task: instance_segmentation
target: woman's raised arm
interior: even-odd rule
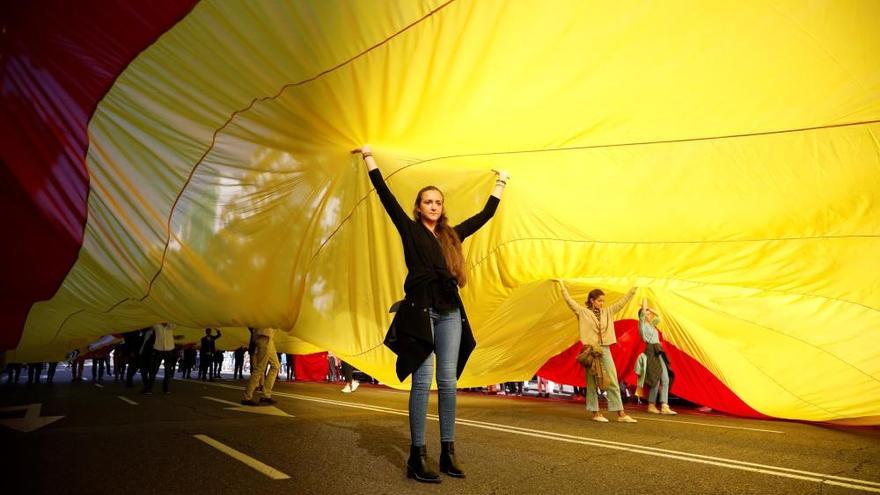
[[[352,151],[353,154],[361,154],[367,167],[370,179],[385,210],[388,215],[401,235],[405,232],[404,226],[410,221],[410,219],[386,184],[369,147],[363,146]]]
[[[461,241],[473,234],[494,216],[496,210],[499,203],[505,187],[510,177],[506,171],[499,171],[493,170],[498,176],[491,194],[484,207],[481,211],[454,227]]]

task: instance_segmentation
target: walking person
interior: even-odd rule
[[[155,331],[153,327],[148,327],[141,330],[141,344],[139,352],[139,366],[143,387],[141,392],[150,394],[153,392],[147,392],[147,387],[150,382],[150,374],[152,370],[153,361],[154,347],[156,336]]]
[[[295,363],[295,355],[291,353],[287,353],[285,359],[285,365],[286,371],[287,381],[294,381]]]
[[[649,387],[647,412],[652,414],[675,415],[678,414],[669,408],[668,399],[670,380],[668,359],[662,347],[656,326],[659,321],[659,315],[647,305],[647,299],[643,297],[639,314],[639,333],[646,346],[645,354],[646,360],[644,371],[644,386]],[[655,406],[659,395],[660,409]]]
[[[205,328],[205,336],[201,338],[200,342],[199,359],[199,378],[203,381],[213,380],[212,365],[213,367],[213,354],[215,350],[215,341],[222,336],[221,332],[217,329],[216,335],[212,335],[212,328]]]
[[[143,335],[142,330],[134,330],[123,334],[125,351],[127,356],[127,369],[125,375],[125,386],[129,388],[133,387],[133,379],[140,365],[140,357]]]
[[[249,341],[247,353],[248,355],[249,371],[249,375],[251,374],[255,363],[255,357],[254,357],[256,350],[255,336],[256,328],[248,327],[249,335]]]
[[[84,365],[85,359],[81,353],[77,350],[72,358],[71,365],[71,372],[72,376],[71,381],[73,383],[77,383],[82,382],[84,369]]]
[[[17,384],[20,378],[22,367],[22,363],[8,363],[6,367],[8,378],[6,384],[11,385]]]
[[[186,346],[183,350],[183,356],[181,362],[181,377],[184,379],[191,379],[192,370],[195,364],[197,352],[193,344]]]
[[[111,352],[114,350],[111,347],[103,357],[104,363],[104,367],[106,371],[108,378],[113,374],[113,370],[111,366]]]
[[[454,477],[465,477],[464,472],[455,455],[454,438],[457,380],[476,344],[459,295],[459,288],[467,284],[467,275],[461,243],[493,217],[509,177],[506,172],[500,172],[483,210],[453,228],[448,222],[446,206],[442,192],[434,186],[423,187],[416,195],[411,219],[387,186],[369,148],[365,146],[353,152],[361,154],[369,173],[369,177],[385,210],[401,237],[405,263],[408,271],[404,286],[405,298],[400,304],[384,342],[397,356],[396,372],[400,381],[413,374],[409,403],[409,417],[411,436],[410,454],[406,464],[407,476],[421,482],[440,483],[440,476],[427,465],[425,429],[428,400],[436,359],[441,439],[440,471]]]
[[[548,380],[541,376],[537,376],[537,394],[538,398],[543,397],[549,398],[550,396],[548,389]]]
[[[221,372],[224,359],[225,355],[225,352],[221,350],[215,350],[213,356],[213,377],[216,379],[221,379]]]
[[[253,334],[255,347],[254,359],[245,393],[241,403],[245,405],[255,406],[261,404],[275,405],[275,400],[271,398],[274,383],[280,370],[280,366],[274,341],[275,328],[260,328],[255,330]],[[262,381],[262,397],[257,401],[253,400],[254,393]],[[266,371],[267,364],[270,368],[267,376]],[[264,375],[265,379],[261,380]]]
[[[57,361],[53,361],[48,363],[47,380],[47,385],[52,385],[54,381],[54,377],[56,372],[56,370],[58,363]]]
[[[243,379],[243,370],[244,358],[246,351],[245,346],[240,346],[235,350],[233,354],[234,358],[234,379]]]
[[[257,363],[256,353],[257,349],[256,341],[257,333],[257,329],[252,327],[248,327],[249,333],[250,334],[248,350],[248,355],[249,377],[255,373],[254,370]],[[265,378],[265,368],[258,374],[258,383],[255,391],[262,391]]]
[[[337,359],[333,353],[328,351],[327,356],[328,364],[328,368],[327,381],[332,384],[338,380],[337,365]]]
[[[28,372],[27,385],[29,386],[35,383],[40,385],[42,371],[44,367],[44,362],[33,362],[27,364]]]
[[[94,354],[92,358],[92,383],[103,382],[104,380],[104,367],[105,361],[103,355],[98,356],[105,351],[102,349]]]
[[[170,384],[173,377],[177,354],[174,343],[174,339],[173,332],[174,326],[166,322],[152,326],[155,337],[153,345],[152,359],[147,381],[144,386],[143,394],[152,394],[153,385],[160,366],[164,362],[163,393],[167,395],[170,394]]]
[[[614,317],[635,295],[635,286],[622,298],[606,308],[604,292],[600,289],[594,289],[589,294],[585,306],[580,304],[572,298],[561,280],[556,280],[566,302],[577,317],[581,344],[590,346],[597,352],[601,352],[601,362],[608,379],[606,394],[608,412],[617,412],[617,422],[632,423],[638,422],[624,411],[615,366],[610,349],[617,342],[613,325]],[[586,407],[592,414],[592,421],[609,422],[599,411],[597,388],[600,377],[595,376],[591,369],[586,369],[587,388]]]
[[[127,353],[124,341],[115,345],[112,352],[113,358],[113,371],[114,383],[124,378],[125,369],[127,361]]]
[[[139,345],[137,352],[137,363],[129,373],[133,378],[133,374],[140,370],[142,386],[141,393],[145,393],[149,380],[152,363],[153,349],[155,341],[155,333],[153,327],[145,327],[140,330],[138,339]]]
[[[522,396],[523,394],[523,382],[518,381],[516,382],[505,382],[506,393],[509,395]]]

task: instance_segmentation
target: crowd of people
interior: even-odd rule
[[[170,395],[170,384],[174,375],[179,372],[181,379],[192,379],[193,368],[197,370],[197,379],[204,381],[213,381],[222,379],[221,370],[226,359],[226,352],[217,348],[215,343],[222,335],[219,330],[205,329],[205,336],[197,343],[183,345],[175,342],[174,325],[164,322],[149,327],[123,333],[119,342],[94,349],[75,350],[68,355],[66,362],[73,383],[87,381],[103,383],[105,378],[124,382],[126,387],[135,387],[135,376],[140,375],[141,394],[152,394],[154,381],[162,368],[162,391]],[[27,385],[40,384],[43,371],[48,365],[46,384],[53,384],[57,366],[63,362],[35,362],[31,363],[10,363],[6,365],[7,385],[14,385],[21,381],[22,369],[27,370]],[[255,363],[255,345],[250,348],[240,346],[231,352],[234,364],[233,379],[244,379],[244,371],[250,369],[250,363]],[[286,380],[294,381],[293,354],[287,354]],[[84,376],[86,364],[90,364],[90,379]],[[278,354],[279,362],[282,355]]]
[[[53,384],[58,364],[67,365],[72,383],[83,382],[103,383],[105,379],[124,382],[127,387],[135,387],[135,376],[140,375],[141,392],[148,395],[153,393],[153,384],[161,368],[163,392],[170,395],[170,384],[174,375],[179,374],[179,379],[192,379],[195,368],[198,381],[214,381],[223,379],[221,372],[225,365],[231,364],[233,380],[244,380],[246,370],[249,380],[251,367],[264,370],[262,377],[256,373],[258,381],[255,390],[260,391],[266,387],[265,378],[274,373],[274,380],[296,381],[295,354],[276,352],[273,341],[268,339],[269,330],[249,329],[252,335],[250,346],[239,346],[229,352],[219,349],[216,342],[223,336],[220,330],[208,328],[199,342],[188,344],[176,344],[172,324],[162,323],[153,326],[123,333],[119,342],[90,350],[71,352],[64,362],[8,363],[5,368],[7,386],[22,382],[22,371],[26,372],[26,385],[40,384],[44,375],[47,384]],[[350,364],[327,352],[328,366],[323,381],[344,383],[343,393],[351,393],[359,387],[359,381],[353,379],[355,369]],[[267,362],[261,364],[258,356],[263,356]],[[83,377],[87,367],[90,373],[90,377]],[[256,400],[258,404],[271,402]]]

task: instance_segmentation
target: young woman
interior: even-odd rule
[[[661,345],[656,325],[659,321],[659,315],[647,305],[647,299],[643,298],[639,312],[639,333],[646,346],[645,354],[647,358],[645,370],[645,386],[650,387],[649,391],[647,412],[655,414],[673,415],[678,414],[671,409],[668,404],[668,395],[670,382],[668,369],[668,359]],[[658,411],[656,404],[658,397],[658,391],[661,407]]]
[[[617,343],[613,325],[614,317],[634,296],[637,287],[632,288],[625,296],[606,309],[605,305],[605,293],[599,289],[594,289],[589,293],[585,307],[581,305],[570,296],[562,280],[557,280],[561,289],[563,297],[578,319],[581,344],[601,347],[603,367],[610,378],[607,389],[608,412],[616,411],[618,415],[617,422],[636,423],[635,419],[626,414],[623,408],[615,365],[610,350],[610,346]],[[586,370],[587,389],[586,394],[586,409],[592,413],[592,421],[603,422],[609,421],[599,411],[596,379],[590,371]]]
[[[384,343],[398,355],[396,370],[401,382],[412,373],[413,378],[409,400],[409,418],[411,434],[411,445],[407,468],[407,476],[421,482],[440,483],[440,476],[426,465],[425,428],[429,392],[434,372],[434,354],[436,354],[441,438],[440,471],[454,477],[465,477],[464,473],[455,456],[454,437],[457,380],[476,344],[457,290],[468,282],[460,243],[480,228],[494,215],[509,177],[506,172],[499,172],[494,188],[483,210],[455,227],[448,225],[443,193],[433,185],[425,187],[417,193],[411,219],[405,212],[386,185],[369,148],[363,147],[353,152],[361,153],[369,171],[369,176],[382,204],[401,237],[408,274],[404,283],[405,298],[400,304]]]

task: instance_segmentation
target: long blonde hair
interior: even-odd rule
[[[441,246],[441,250],[449,271],[456,279],[460,287],[464,287],[467,282],[467,277],[461,242],[454,228],[449,226],[444,203],[440,218],[439,218],[435,227],[436,234]],[[435,186],[430,185],[421,189],[418,193],[415,202],[413,214],[415,220],[421,222],[419,207],[423,193],[431,190],[436,191],[445,199],[443,193]]]

